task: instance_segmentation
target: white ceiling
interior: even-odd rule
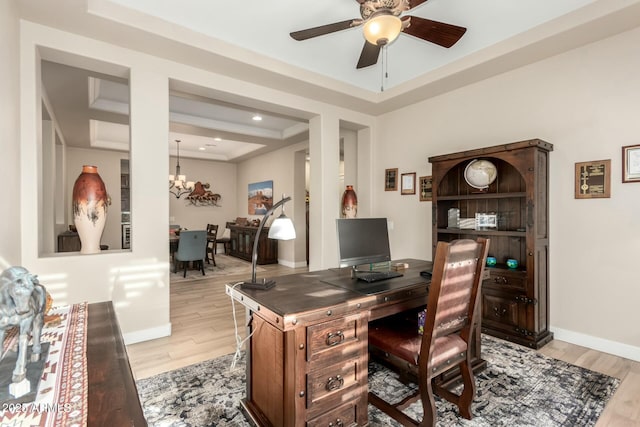
[[[294,118],[245,106],[236,105],[188,93],[172,91],[169,101],[170,113],[169,153],[177,156],[177,145],[176,140],[180,140],[180,153],[182,157],[224,161],[236,161],[307,138],[308,124],[307,120]],[[64,135],[64,143],[69,146],[124,151],[129,151],[129,87],[126,81],[98,75],[87,70],[59,63],[44,61],[42,67],[42,77],[48,103]],[[253,117],[261,117],[259,121]]]
[[[60,0],[52,2],[37,0],[19,0],[20,12],[23,19],[159,56],[252,83],[372,115],[382,114],[636,27],[640,24],[640,0],[428,0],[409,14],[466,27],[468,32],[450,50],[403,34],[388,47],[385,66],[389,77],[382,80],[383,63],[357,71],[355,66],[364,42],[360,27],[303,41],[294,41],[289,32],[359,17],[359,6],[356,0],[285,0],[252,2],[209,0]],[[236,161],[300,141],[307,128],[307,113],[292,110],[284,105],[273,105],[208,88],[171,81],[171,140],[181,139],[181,154],[191,157]],[[110,110],[121,89],[103,90],[89,117],[123,124],[129,123]],[[249,120],[256,111],[266,118],[260,123]],[[104,126],[104,131],[114,137],[114,127]],[[60,121],[68,121],[65,114],[55,114]],[[81,129],[89,134],[89,120]]]
[[[294,41],[289,32],[360,17],[357,0],[331,0],[311,1],[289,0],[265,1],[233,1],[227,2],[207,0],[166,1],[150,0],[112,0],[123,6],[246,49],[316,73],[374,92],[379,92],[381,88],[382,61],[366,69],[356,70],[355,66],[364,43],[361,26],[303,41]],[[389,73],[383,85],[387,89],[430,72],[440,67],[537,27],[594,2],[594,0],[429,0],[409,12],[413,15],[465,27],[467,31],[460,41],[449,49],[403,34],[388,47],[385,67]]]

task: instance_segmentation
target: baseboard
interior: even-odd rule
[[[306,267],[307,265],[306,261],[293,262],[288,260],[278,259],[278,264],[291,268],[295,268]]]
[[[123,334],[123,338],[125,345],[135,344],[136,343],[169,336],[171,335],[171,323],[164,324],[166,325],[153,328]]]
[[[552,328],[549,329],[554,333],[554,339],[564,341],[569,343],[586,347],[595,350],[632,360],[640,362],[640,347],[633,346],[614,341],[604,339],[559,328]]]

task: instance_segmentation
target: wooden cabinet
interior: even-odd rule
[[[78,233],[70,231],[65,231],[57,236],[58,240],[58,245],[57,252],[76,252],[81,250],[81,245]]]
[[[230,242],[229,255],[237,257],[248,261],[252,261],[252,254],[254,241],[258,227],[229,225],[230,231]],[[269,227],[264,227],[261,232],[258,245],[257,264],[272,264],[278,262],[278,244],[277,240],[269,239],[268,236]]]
[[[548,185],[549,153],[554,146],[539,139],[525,141],[439,156],[431,157],[433,182],[433,247],[434,255],[437,241],[450,241],[460,238],[475,238],[481,236],[491,239],[489,254],[497,259],[497,266],[486,268],[490,277],[482,282],[482,331],[491,335],[535,348],[540,348],[554,337],[549,331],[549,230]],[[475,159],[488,160],[496,166],[497,178],[485,190],[479,190],[467,184],[464,177],[465,167]],[[451,209],[457,209],[461,219],[475,219],[475,213],[497,214],[496,227],[465,229],[453,226],[449,223],[449,214]],[[520,265],[514,269],[508,268],[505,263],[508,258],[517,259]]]

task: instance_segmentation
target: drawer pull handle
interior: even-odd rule
[[[343,342],[345,338],[344,334],[341,330],[336,332],[327,334],[326,343],[327,346],[334,346],[339,344]]]
[[[507,309],[503,307],[501,308],[497,307],[493,307],[494,311],[494,314],[498,317],[502,317],[507,313]]]
[[[329,377],[326,384],[326,390],[329,391],[334,391],[340,389],[344,384],[344,379],[339,375],[335,376],[337,377]]]
[[[506,277],[500,276],[498,276],[494,278],[494,283],[499,284],[506,284],[508,283],[508,279]]]
[[[328,427],[343,427],[344,425],[342,421],[343,420],[337,419],[335,423],[331,422],[328,424]]]

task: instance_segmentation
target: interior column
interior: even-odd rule
[[[310,201],[309,208],[310,212],[309,251],[310,256],[309,267],[310,272],[337,266],[338,257],[337,252],[337,241],[335,220],[339,214],[339,200],[341,192],[339,188],[339,170],[340,152],[339,119],[335,114],[324,113],[309,120],[310,183]]]

